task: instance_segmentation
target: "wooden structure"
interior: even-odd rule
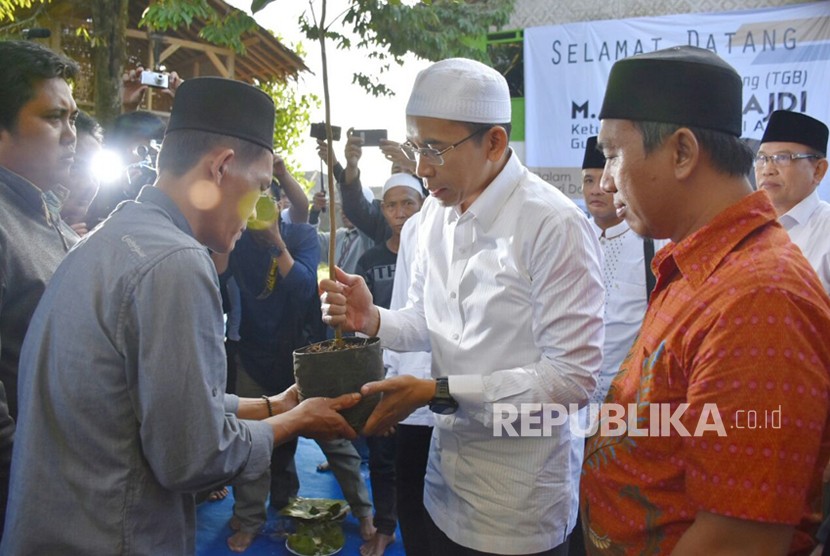
[[[127,33],[128,47],[124,64],[126,70],[139,66],[150,69],[157,68],[167,71],[175,71],[184,79],[201,76],[220,76],[248,82],[284,81],[308,69],[301,58],[279,41],[272,33],[258,25],[242,39],[246,49],[245,54],[238,54],[227,48],[214,45],[199,37],[199,31],[206,23],[196,18],[190,27],[162,32],[153,32],[138,26],[140,19],[151,0],[131,0],[129,4],[129,17]],[[80,28],[92,28],[91,11],[87,3],[82,0],[54,0],[48,4],[33,8],[27,25],[51,29],[51,38],[43,40],[51,49],[64,52],[80,64],[85,77],[77,83],[73,94],[80,107],[89,109],[94,105],[91,49],[88,39],[76,31]],[[171,100],[165,95],[156,93],[145,98],[143,108],[163,112],[169,111]],[[209,4],[220,13],[230,13],[238,11],[221,0],[208,0]]]

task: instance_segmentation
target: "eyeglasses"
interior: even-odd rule
[[[493,126],[481,128],[457,142],[441,150],[429,147],[419,148],[408,141],[401,145],[401,149],[408,160],[418,163],[420,158],[424,159],[430,164],[436,166],[440,166],[444,164],[443,155],[467,141],[475,136],[490,130]]]
[[[754,162],[755,168],[761,168],[770,162],[775,166],[786,167],[790,165],[793,160],[802,159],[808,159],[812,158],[817,159],[823,158],[818,155],[807,153],[780,153],[778,154],[768,155],[760,154],[756,155]]]

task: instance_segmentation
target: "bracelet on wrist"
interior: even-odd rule
[[[274,416],[273,408],[270,399],[267,395],[262,395],[261,397],[264,401],[266,405],[268,413],[268,417],[270,417]]]

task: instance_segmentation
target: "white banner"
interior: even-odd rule
[[[608,75],[614,62],[625,57],[679,45],[699,46],[715,52],[738,71],[744,82],[743,137],[760,140],[771,110],[786,109],[805,113],[826,123],[830,122],[830,1],[788,7],[713,14],[693,14],[578,23],[524,29],[524,55],[526,128],[525,133],[526,165],[573,198],[580,198],[580,170],[586,137],[598,134],[600,110]],[[820,197],[830,201],[830,179],[826,178],[819,187]]]

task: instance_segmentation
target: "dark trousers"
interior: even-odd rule
[[[375,510],[374,525],[380,534],[393,535],[398,521],[397,511],[395,466],[396,440],[395,436],[372,436],[366,438],[369,451],[369,466],[372,494]]]
[[[577,520],[574,529],[569,538],[570,546],[570,556],[587,556],[587,546],[586,546],[583,528],[581,520],[581,514],[577,514]]]
[[[399,523],[406,556],[430,556],[429,542],[427,537],[425,519],[426,513],[423,504],[424,479],[426,471],[433,427],[399,424],[397,430],[396,480]]]
[[[427,533],[429,541],[432,556],[497,556],[496,554],[477,551],[462,546],[449,539],[436,525],[428,513],[425,513]],[[563,544],[546,551],[524,556],[568,556],[568,539]]]
[[[271,463],[270,499],[269,505],[276,510],[280,510],[288,504],[290,498],[297,497],[300,485],[294,458],[298,443],[297,438],[292,441],[276,446],[272,452]]]
[[[236,394],[237,374],[237,366],[238,342],[232,340],[226,339],[225,343],[227,367],[226,394]]]

